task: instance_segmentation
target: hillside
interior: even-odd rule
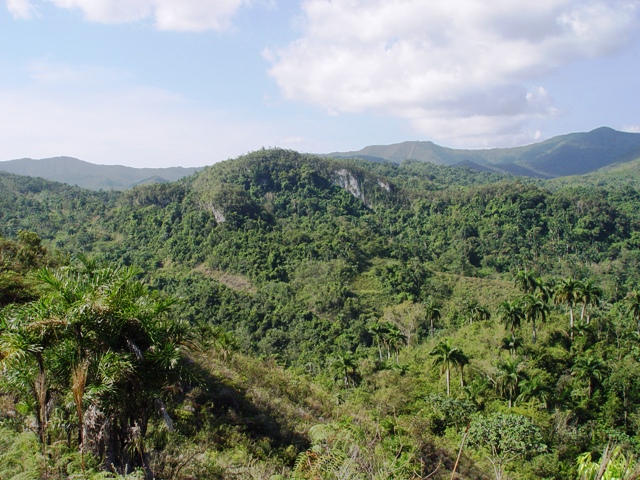
[[[466,150],[445,148],[430,142],[406,142],[385,146],[369,146],[355,152],[335,152],[327,155],[340,158],[353,157],[398,163],[410,159],[450,166],[466,166],[481,170],[486,169],[521,176],[551,178],[589,173],[613,164],[627,162],[640,158],[640,134],[619,132],[609,128],[604,127],[585,133],[576,133],[555,137],[542,142],[522,147],[479,150]]]
[[[137,186],[125,192],[96,192],[33,178],[0,173],[0,297],[8,306],[0,311],[0,344],[6,353],[0,384],[4,407],[0,416],[0,477],[38,478],[41,467],[81,475],[80,461],[86,461],[86,478],[101,478],[113,447],[96,432],[120,432],[114,444],[123,452],[116,469],[137,467],[160,478],[280,479],[347,478],[450,479],[467,425],[470,430],[456,471],[462,478],[578,478],[577,465],[597,460],[609,441],[635,469],[639,452],[640,384],[637,342],[640,289],[640,192],[632,186],[546,185],[543,181],[414,161],[396,163],[324,158],[274,148],[213,165],[175,182]],[[491,432],[501,432],[509,456],[496,458]],[[36,395],[44,377],[51,396]],[[85,378],[87,395],[81,398],[78,378]],[[61,453],[38,460],[42,448]],[[90,441],[80,450],[82,424]],[[47,264],[57,277],[36,272]],[[9,346],[24,348],[21,355],[10,356]],[[104,328],[119,328],[117,335],[104,333]],[[491,465],[504,460],[498,473]]]
[[[64,183],[94,190],[125,190],[139,184],[150,183],[162,183],[174,181],[194,173],[201,168],[185,168],[181,167],[159,168],[136,168],[117,165],[98,165],[69,157],[56,157],[37,160],[27,158],[0,162],[0,171],[21,175],[26,175]]]

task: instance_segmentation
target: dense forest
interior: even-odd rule
[[[140,186],[125,192],[94,192],[39,179],[0,174],[0,478],[335,479],[562,479],[639,478],[640,438],[640,191],[619,176],[549,181],[408,161],[399,165],[317,157],[274,148],[213,165],[178,182]]]

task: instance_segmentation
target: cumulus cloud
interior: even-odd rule
[[[309,103],[333,113],[370,112],[406,118],[419,132],[438,139],[465,139],[469,146],[486,141],[503,144],[509,139],[519,142],[537,134],[528,128],[532,119],[549,117],[558,113],[548,92],[539,84],[544,75],[575,60],[609,54],[628,44],[638,24],[638,0],[537,0],[455,0],[401,0],[390,2],[383,0],[308,0],[303,3],[302,36],[284,48],[264,51],[271,64],[270,73],[287,99]]]
[[[29,0],[6,0],[6,5],[7,9],[12,15],[16,19],[29,19],[33,17],[36,13],[35,9]]]
[[[189,31],[222,30],[228,27],[231,19],[242,5],[250,0],[103,0],[43,0],[53,4],[60,8],[80,11],[86,20],[103,23],[120,23],[140,21],[151,19],[160,30]],[[7,7],[14,17],[29,18],[36,9],[30,0],[6,0]]]

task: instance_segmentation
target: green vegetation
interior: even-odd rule
[[[282,150],[263,150],[212,167],[174,183],[141,186],[126,192],[92,192],[36,179],[0,174],[0,425],[0,478],[309,478],[451,478],[454,471],[463,478],[598,478],[600,470],[632,479],[640,449],[640,348],[640,194],[630,185],[548,187],[540,181],[525,181],[497,174],[409,161],[399,165],[319,158]]]

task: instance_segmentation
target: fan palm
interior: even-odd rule
[[[167,391],[166,387],[179,381],[189,372],[184,352],[191,346],[187,325],[172,319],[169,314],[175,301],[153,293],[134,278],[140,271],[130,267],[103,266],[81,258],[79,263],[56,271],[44,269],[36,276],[43,286],[41,299],[18,308],[12,328],[3,331],[0,341],[6,347],[28,337],[32,347],[23,349],[22,357],[31,355],[37,368],[35,390],[38,404],[43,413],[39,414],[40,434],[43,441],[46,424],[46,410],[42,406],[46,400],[48,382],[55,380],[61,390],[67,390],[73,399],[78,419],[80,449],[84,449],[83,431],[87,406],[102,413],[102,422],[109,425],[104,442],[94,445],[94,453],[102,455],[109,468],[116,467],[124,471],[136,466],[147,467],[143,448],[138,448],[139,458],[133,458],[128,447],[136,440],[132,435],[132,424],[143,435],[152,410]],[[47,379],[46,359],[57,354],[55,377],[50,373]]]

